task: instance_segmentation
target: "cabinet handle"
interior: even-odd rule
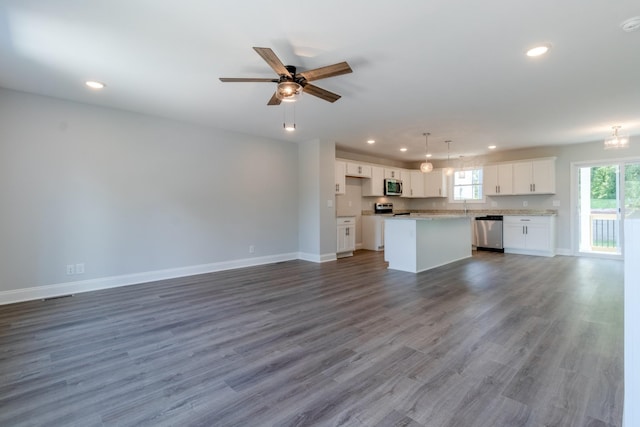
[[[362,172],[362,167],[360,166],[358,166],[358,173],[361,174]]]
[[[534,182],[533,187],[533,191],[535,192],[536,191],[536,187]]]
[[[442,195],[442,191],[440,187],[439,189],[439,195],[441,196]]]
[[[346,227],[348,228],[345,228],[346,234],[344,235],[349,236],[350,234],[350,228]]]
[[[339,192],[339,184],[336,184],[336,186],[335,191],[338,192]]]

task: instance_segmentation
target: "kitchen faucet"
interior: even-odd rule
[[[466,216],[468,212],[467,206],[467,202],[465,198],[463,201],[463,205],[464,213]]]

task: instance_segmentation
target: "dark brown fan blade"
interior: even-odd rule
[[[302,72],[297,74],[303,77],[308,81],[317,80],[340,75],[350,73],[352,72],[352,70],[346,61],[339,63],[315,69]]]
[[[278,82],[278,80],[276,79],[262,78],[219,78],[220,81],[225,82]]]
[[[253,48],[269,65],[278,75],[285,75],[289,77],[292,77],[290,73],[283,64],[273,51],[269,48],[253,47]]]
[[[277,97],[275,91],[273,95],[267,105],[279,105],[281,102],[282,101],[278,98]]]
[[[326,90],[311,84],[306,84],[304,87],[304,92],[309,93],[309,94],[320,98],[332,103],[336,101],[341,98],[341,96],[332,92]]]

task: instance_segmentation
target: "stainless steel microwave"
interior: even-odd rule
[[[397,179],[385,179],[384,182],[384,194],[389,196],[394,195],[402,195],[402,181]]]

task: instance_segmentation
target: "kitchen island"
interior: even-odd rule
[[[398,270],[415,273],[424,271],[472,256],[471,227],[471,218],[465,215],[411,215],[385,218],[384,240],[385,254],[385,259],[389,264],[388,268]]]

